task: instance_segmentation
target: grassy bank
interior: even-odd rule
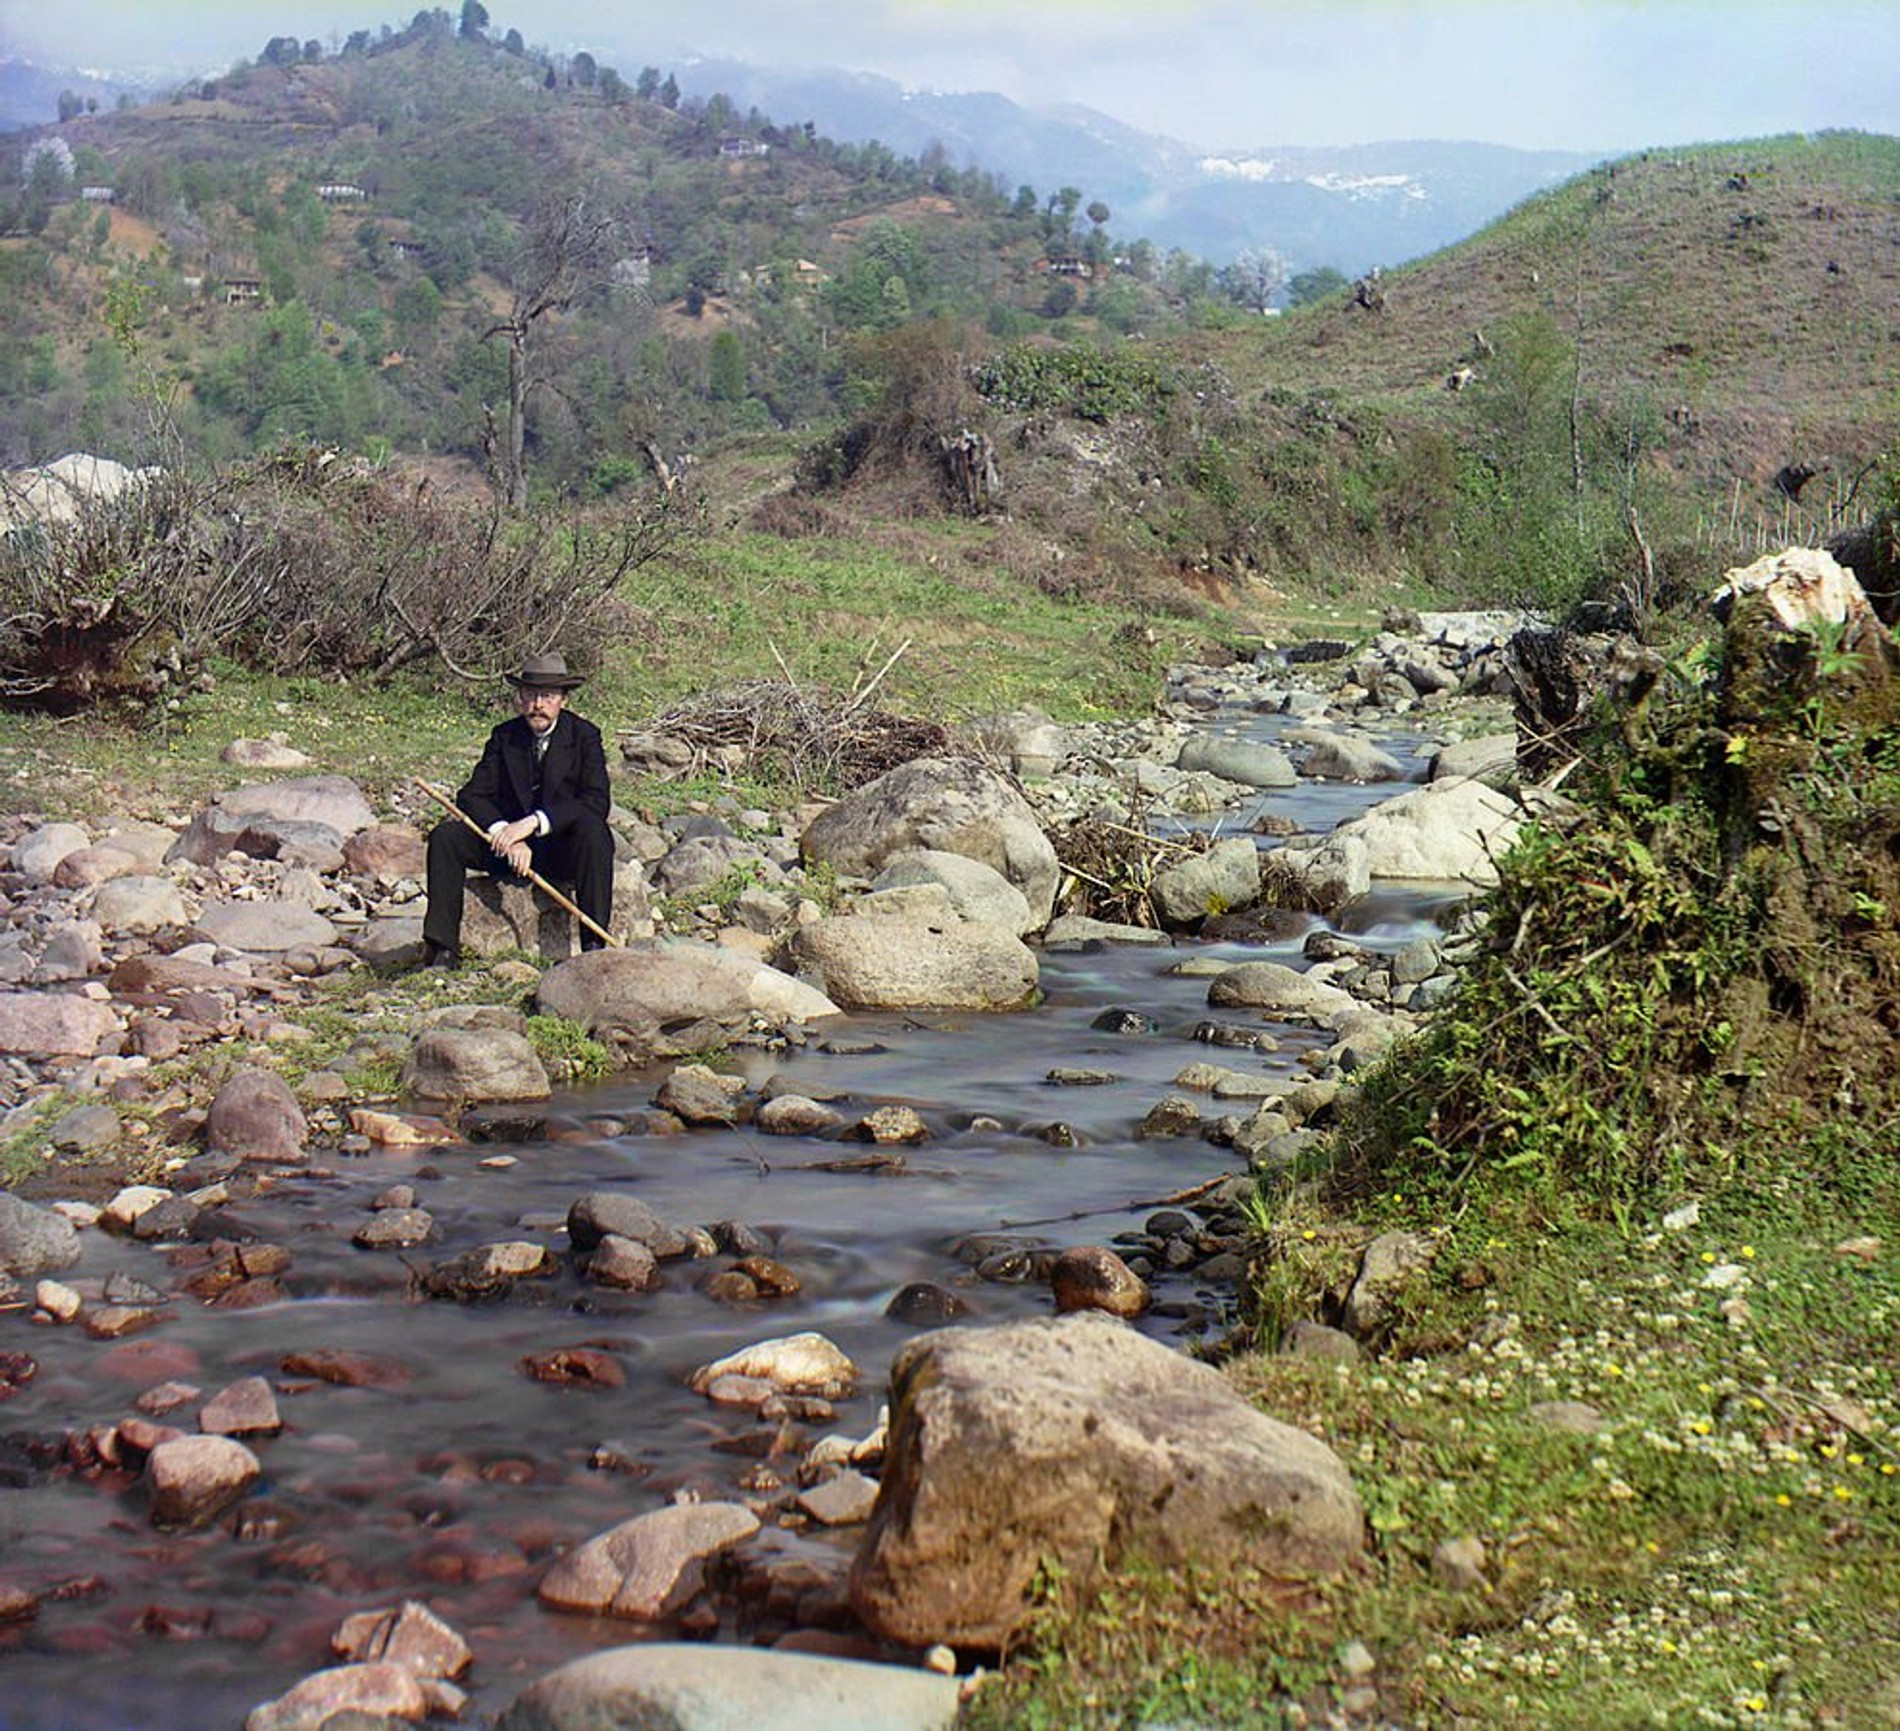
[[[982,530],[952,523],[914,528],[897,551],[881,540],[787,541],[774,536],[722,534],[644,566],[623,585],[626,620],[603,645],[600,663],[576,705],[607,732],[642,725],[680,699],[715,687],[773,678],[846,692],[872,685],[875,703],[904,714],[948,723],[1031,702],[1064,720],[1146,713],[1166,665],[1263,627],[1259,616],[1198,607],[1159,612],[1126,598],[1065,596],[989,562]],[[385,682],[264,673],[213,660],[203,680],[168,707],[56,717],[0,709],[0,806],[74,820],[129,815],[181,820],[214,792],[245,778],[218,758],[231,739],[279,735],[311,759],[310,772],[352,775],[388,815],[421,810],[404,786],[415,774],[454,784],[468,771],[487,729],[507,711],[503,686],[462,683],[445,674],[397,675]],[[668,803],[669,789],[626,782],[616,790],[625,801]]]
[[[1054,1590],[1032,1646],[980,1702],[977,1725],[1045,1727],[1153,1723],[1238,1726],[1378,1721],[1422,1726],[1891,1725],[1900,1706],[1900,1457],[1893,1349],[1900,1318],[1891,1213],[1859,1212],[1788,1189],[1709,1207],[1680,1231],[1469,1217],[1449,1229],[1431,1280],[1412,1293],[1393,1340],[1378,1358],[1341,1366],[1270,1354],[1245,1354],[1231,1370],[1250,1399],[1327,1441],[1349,1466],[1370,1515],[1370,1553],[1353,1577],[1312,1593],[1263,1580],[1121,1577],[1097,1597]],[[1293,1258],[1318,1287],[1349,1274],[1360,1232],[1315,1212],[1283,1222]],[[1459,1585],[1432,1564],[1442,1542],[1480,1541],[1481,1578]],[[1551,1402],[1587,1404],[1594,1428],[1569,1430]]]

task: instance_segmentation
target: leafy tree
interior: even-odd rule
[[[1251,312],[1266,313],[1286,279],[1285,261],[1275,248],[1261,245],[1244,248],[1232,262],[1219,273],[1220,286],[1234,302]]]
[[[463,0],[458,29],[459,36],[464,40],[477,41],[484,40],[490,22],[488,10],[481,0]]]
[[[571,80],[584,89],[592,89],[598,80],[599,69],[597,61],[591,53],[584,50],[576,52],[570,59],[569,68]]]
[[[678,110],[681,94],[677,79],[669,72],[659,89],[658,95],[661,105],[670,110]]]
[[[731,404],[742,402],[747,394],[747,362],[743,343],[734,331],[724,329],[713,337],[708,351],[709,393],[715,401]]]
[[[502,44],[504,52],[514,57],[523,57],[526,52],[526,46],[519,30],[511,27],[503,37]]]
[[[661,76],[657,68],[650,65],[642,68],[636,79],[634,88],[636,96],[641,100],[650,102],[657,100],[661,84]]]
[[[56,105],[58,121],[63,124],[77,117],[84,109],[84,102],[79,94],[69,89],[62,89],[58,94]]]
[[[1327,266],[1294,274],[1288,285],[1289,303],[1295,307],[1313,304],[1345,290],[1350,285],[1345,275],[1334,267]]]

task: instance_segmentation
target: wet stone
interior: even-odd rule
[[[257,1457],[246,1446],[222,1436],[187,1436],[164,1441],[152,1450],[145,1469],[152,1490],[152,1524],[164,1528],[199,1526],[209,1521],[244,1494],[262,1474]]]
[[[395,1388],[407,1386],[413,1379],[413,1373],[402,1361],[386,1355],[343,1349],[317,1349],[290,1353],[281,1361],[280,1368],[286,1376],[305,1377],[340,1386],[363,1388]]]
[[[598,1349],[583,1346],[557,1349],[526,1355],[518,1361],[519,1369],[532,1380],[567,1388],[618,1389],[625,1386],[626,1372],[614,1354]]]
[[[885,1317],[911,1327],[928,1328],[939,1326],[966,1314],[969,1308],[962,1299],[948,1289],[930,1282],[912,1282],[899,1289],[886,1307]]]
[[[1055,1260],[1051,1281],[1058,1311],[1099,1310],[1125,1319],[1137,1316],[1149,1305],[1149,1295],[1145,1282],[1122,1258],[1103,1246],[1080,1246],[1062,1252]]]
[[[1188,1136],[1196,1133],[1201,1127],[1202,1119],[1199,1107],[1192,1101],[1180,1096],[1168,1096],[1148,1109],[1136,1130],[1137,1138],[1156,1139]]]
[[[646,1291],[659,1283],[657,1260],[645,1244],[614,1234],[607,1234],[596,1246],[587,1264],[587,1277],[593,1284],[618,1290]]]
[[[887,1105],[874,1110],[861,1118],[851,1133],[854,1138],[883,1146],[920,1143],[928,1139],[930,1132],[920,1115],[911,1107],[899,1105]]]
[[[261,1376],[252,1376],[233,1382],[206,1403],[199,1415],[200,1430],[207,1434],[238,1437],[275,1434],[283,1427],[275,1396],[269,1383]]]
[[[376,1212],[352,1233],[352,1243],[363,1249],[407,1249],[426,1243],[434,1233],[434,1219],[426,1210],[413,1207],[392,1207]]]
[[[1095,1031],[1125,1036],[1148,1035],[1159,1032],[1159,1022],[1153,1017],[1133,1009],[1111,1008],[1100,1013],[1088,1025]]]

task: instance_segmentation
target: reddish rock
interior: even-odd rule
[[[350,836],[343,846],[344,869],[352,875],[373,877],[384,883],[403,878],[422,878],[426,864],[425,839],[419,830],[405,825],[373,825]]]
[[[772,1258],[762,1255],[752,1255],[744,1258],[735,1265],[736,1271],[748,1277],[764,1295],[774,1297],[794,1296],[802,1289],[798,1278],[788,1267]]]
[[[270,1071],[243,1071],[221,1087],[210,1104],[205,1127],[208,1150],[235,1154],[247,1159],[300,1161],[308,1128],[304,1115],[286,1081]]]
[[[519,1360],[519,1368],[533,1380],[565,1387],[598,1388],[622,1388],[626,1380],[624,1368],[612,1354],[593,1348],[575,1347],[531,1354]]]
[[[653,1253],[646,1245],[614,1234],[608,1234],[599,1243],[588,1262],[586,1275],[594,1284],[619,1290],[634,1291],[648,1290],[659,1283],[657,1263]]]
[[[1150,1300],[1147,1286],[1114,1251],[1100,1246],[1083,1246],[1064,1251],[1056,1260],[1051,1276],[1057,1311],[1099,1310],[1124,1319],[1139,1316]]]
[[[0,1351],[0,1401],[7,1399],[18,1388],[33,1380],[37,1376],[39,1368],[37,1361],[27,1352],[15,1350]]]
[[[17,1583],[0,1581],[0,1625],[20,1623],[30,1621],[38,1615],[40,1600],[38,1595]]]
[[[162,1443],[190,1434],[176,1426],[163,1424],[142,1417],[122,1421],[116,1428],[116,1455],[121,1464],[134,1465],[146,1458]]]
[[[466,1641],[423,1603],[409,1599],[397,1609],[363,1613],[347,1618],[332,1638],[332,1648],[339,1656],[358,1662],[387,1661],[403,1665],[419,1677],[452,1679],[462,1674],[473,1660]]]
[[[142,1393],[134,1403],[141,1412],[156,1418],[200,1398],[201,1389],[188,1383],[168,1381],[156,1385]]]
[[[14,993],[0,991],[0,1053],[32,1058],[91,1057],[120,1032],[118,1016],[109,1005],[76,995],[51,992]]]
[[[537,1590],[542,1602],[559,1608],[645,1619],[661,1617],[698,1590],[704,1560],[760,1531],[760,1521],[750,1510],[731,1502],[674,1505],[636,1517],[588,1541],[555,1563]]]
[[[84,1325],[87,1333],[95,1339],[116,1339],[148,1329],[169,1320],[169,1312],[153,1306],[125,1305],[105,1305],[87,1313]]]
[[[206,1403],[199,1415],[199,1427],[206,1434],[227,1436],[274,1435],[283,1427],[274,1392],[267,1380],[259,1375],[234,1381]]]
[[[143,863],[131,851],[101,842],[66,855],[55,868],[52,881],[56,887],[68,890],[81,890],[113,878],[127,876],[144,870]]]
[[[347,1716],[361,1722],[391,1719],[419,1722],[429,1715],[429,1699],[419,1678],[405,1666],[386,1661],[333,1667],[305,1678],[284,1695],[252,1711],[245,1720],[244,1731],[316,1731],[331,1720]]]
[[[152,1490],[151,1518],[154,1526],[190,1528],[209,1522],[239,1498],[261,1477],[261,1464],[245,1445],[221,1436],[184,1436],[161,1443],[146,1460],[146,1475]]]
[[[333,1348],[293,1352],[281,1361],[280,1368],[285,1375],[311,1378],[334,1385],[354,1387],[399,1388],[413,1381],[413,1373],[405,1363],[387,1355]]]

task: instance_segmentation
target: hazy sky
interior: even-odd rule
[[[1208,148],[1432,137],[1603,151],[1841,126],[1900,133],[1900,0],[702,0],[694,7],[633,0],[486,0],[494,34],[516,26],[532,46],[590,51],[631,78],[643,64],[676,65],[691,52],[769,64],[842,66],[941,91],[995,90],[1024,103],[1079,101],[1139,127]],[[277,35],[336,40],[357,28],[404,24],[416,8],[394,0],[113,0],[0,0],[0,48],[94,69],[169,64],[182,72],[220,69]]]

